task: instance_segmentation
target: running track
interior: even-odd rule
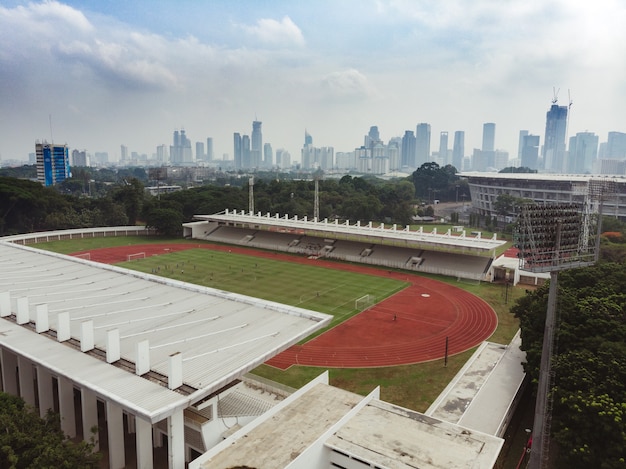
[[[481,299],[459,288],[437,281],[405,273],[349,264],[344,264],[232,246],[205,244],[145,244],[83,251],[71,254],[75,256],[89,252],[91,261],[111,264],[126,261],[128,254],[144,252],[146,256],[163,254],[194,248],[228,251],[242,254],[344,270],[398,279],[410,282],[410,286],[389,298],[302,345],[295,345],[270,360],[266,364],[285,370],[294,364],[321,367],[352,368],[379,367],[412,364],[444,358],[445,354],[445,342],[448,337],[448,355],[454,355],[474,347],[491,336],[497,326],[497,316],[491,307]]]

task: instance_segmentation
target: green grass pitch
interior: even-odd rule
[[[359,312],[355,307],[355,300],[367,294],[372,295],[377,303],[403,289],[410,284],[401,281],[374,276],[301,264],[204,249],[191,249],[119,263],[118,266],[196,284],[299,307],[329,314],[334,317],[331,327]]]

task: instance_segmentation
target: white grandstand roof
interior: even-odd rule
[[[450,231],[446,233],[429,232],[425,230],[411,231],[404,227],[388,226],[381,224],[374,226],[371,222],[367,225],[352,224],[348,221],[341,223],[337,221],[299,219],[298,217],[290,218],[276,214],[272,216],[268,213],[264,215],[226,210],[217,214],[209,215],[194,215],[194,219],[225,223],[256,229],[281,228],[285,230],[294,230],[295,233],[306,234],[319,237],[323,236],[348,238],[360,236],[360,240],[367,239],[379,242],[386,241],[394,245],[402,244],[407,247],[418,246],[424,249],[455,249],[464,248],[477,252],[489,252],[505,244],[506,241],[494,238],[483,238],[479,235],[465,236],[465,232],[454,234]]]
[[[468,178],[499,179],[509,179],[539,181],[584,182],[592,180],[609,180],[622,183],[626,183],[626,177],[619,175],[579,175],[556,174],[542,173],[520,173],[478,172],[464,172],[459,174],[460,177]]]
[[[332,316],[232,293],[198,286],[0,241],[0,291],[2,295],[2,314],[6,316],[6,292],[10,293],[10,316],[0,317],[0,344],[20,355],[29,357],[32,361],[95,391],[97,395],[115,402],[132,413],[155,422],[208,396],[330,322]],[[171,392],[167,387],[170,355],[182,354],[182,386]],[[138,343],[148,340],[150,372],[140,377],[134,373]],[[108,331],[119,330],[121,360],[113,364],[105,362]],[[69,313],[71,339],[63,343],[56,341],[60,313]],[[35,333],[38,304],[48,308],[50,332]],[[94,351],[80,352],[80,343],[84,328],[93,323]],[[28,298],[28,322],[21,327],[16,323],[17,314],[25,302],[20,298]]]

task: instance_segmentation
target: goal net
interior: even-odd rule
[[[138,252],[140,253],[128,254],[127,256],[127,260],[130,261],[134,260],[141,259],[145,258],[145,252]]]
[[[369,294],[367,294],[355,300],[355,309],[359,311],[361,311],[373,305],[374,301],[374,296]]]

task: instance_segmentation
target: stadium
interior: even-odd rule
[[[493,325],[450,354],[482,344],[460,375],[424,415],[380,401],[378,387],[364,398],[330,386],[326,374],[294,393],[257,380],[246,373],[263,362],[289,367],[289,358],[298,357],[297,363],[338,342],[345,346],[347,336],[360,334],[354,325],[368,315],[379,325],[362,330],[382,329],[400,324],[408,330],[400,303],[387,310],[362,295],[349,301],[356,308],[364,306],[366,313],[351,317],[347,330],[332,328],[341,338],[321,335],[312,350],[292,352],[305,337],[329,324],[331,318],[326,314],[162,277],[97,263],[95,251],[70,257],[32,249],[26,245],[55,240],[149,233],[140,226],[33,234],[3,239],[1,261],[3,281],[1,301],[4,330],[0,338],[3,391],[19,395],[42,412],[49,408],[59,411],[67,435],[86,438],[92,424],[101,425],[100,439],[110,467],[176,467],[202,467],[230,467],[261,460],[257,445],[264,444],[262,435],[286,435],[265,450],[274,467],[386,467],[391,457],[402,468],[421,460],[450,467],[465,467],[469,460],[477,467],[492,467],[503,443],[501,438],[523,378],[518,347],[505,347],[483,342],[493,331]],[[298,260],[316,264],[332,262],[334,267],[367,264],[379,273],[407,279],[415,272],[446,274],[473,281],[489,280],[495,253],[505,242],[457,233],[416,232],[381,225],[376,227],[292,219],[229,212],[195,217],[198,221],[184,225],[184,237],[199,240],[198,248],[231,253],[246,246],[273,256],[298,253]],[[487,400],[497,416],[487,429],[484,417],[472,422],[466,405],[454,418],[442,411],[470,387],[475,389],[466,402]],[[405,299],[410,305],[444,296],[453,302],[440,310],[461,308],[471,295],[457,302],[434,281],[410,281],[418,293]],[[348,347],[352,361],[327,366],[391,366],[417,359],[396,348],[387,364],[358,361],[359,353]],[[117,250],[124,260],[154,256],[146,247]],[[512,380],[507,374],[508,390],[493,395],[494,379],[512,369],[517,368]],[[389,433],[373,437],[366,423],[372,418],[389,423]],[[306,426],[307,417],[322,421],[322,427],[309,425],[300,442],[287,437]],[[484,375],[480,386],[463,384],[462,374]],[[429,360],[443,357],[442,340],[438,340],[438,351],[417,360]],[[380,453],[364,448],[371,438],[379,438]],[[400,441],[406,456],[399,459],[391,440]],[[433,333],[441,338],[452,331],[442,324]],[[159,262],[174,248],[159,247]],[[266,427],[277,419],[286,419],[276,428]],[[403,428],[404,435],[394,434],[390,428]],[[489,317],[479,307],[472,314]],[[329,414],[320,419],[320,408],[326,408]],[[398,342],[420,342],[414,336]]]

